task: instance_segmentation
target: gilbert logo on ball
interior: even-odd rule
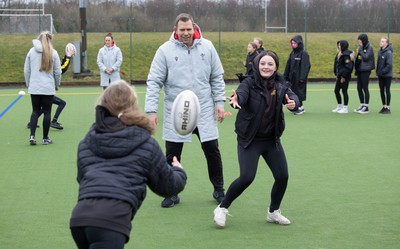
[[[196,128],[198,121],[200,117],[200,106],[198,98],[194,92],[189,90],[185,90],[178,94],[174,101],[172,106],[171,113],[172,124],[177,133],[181,135],[185,135],[189,134]]]

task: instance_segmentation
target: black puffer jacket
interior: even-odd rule
[[[187,177],[185,173],[182,169],[175,167],[171,167],[167,162],[160,147],[155,139],[151,137],[148,131],[138,126],[126,126],[120,122],[118,118],[111,116],[105,107],[98,106],[96,109],[96,122],[91,128],[84,139],[80,142],[78,150],[78,174],[77,179],[80,185],[79,194],[79,200],[87,198],[110,198],[125,201],[131,204],[135,212],[139,208],[146,195],[146,186],[159,195],[165,197],[175,195],[184,189]]]
[[[348,50],[348,42],[344,40],[338,41],[341,47],[341,54],[339,58],[339,53],[335,55],[334,69],[334,73],[339,79],[339,77],[343,77],[349,79],[351,78],[351,74],[353,70],[354,65],[353,61],[355,60],[355,53],[354,53],[350,50]]]
[[[235,124],[235,131],[237,134],[238,143],[245,148],[252,142],[256,135],[262,120],[266,104],[266,97],[267,91],[262,84],[262,79],[259,72],[257,57],[253,64],[254,70],[254,77],[246,77],[240,84],[236,92],[238,99],[238,103],[241,107],[238,112]],[[287,93],[290,99],[295,100],[296,104],[294,111],[298,110],[299,102],[298,98],[294,93],[285,83],[284,77],[280,74],[276,73],[275,77],[272,79],[276,92],[275,126],[274,128],[275,140],[278,142],[285,128],[284,113],[281,106],[286,103],[285,93],[286,95]]]
[[[358,51],[357,58],[355,64],[355,73],[357,76],[359,72],[369,72],[375,69],[375,65],[374,52],[372,47],[369,42],[368,37],[366,34],[361,34],[358,39],[362,41],[362,46],[359,46]]]
[[[377,76],[384,77],[392,77],[393,75],[393,71],[392,52],[392,46],[390,45],[383,49],[380,49],[378,53],[377,66],[376,72]]]

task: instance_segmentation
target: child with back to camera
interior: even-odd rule
[[[125,81],[121,80],[112,83],[104,91],[96,108],[96,117],[95,122],[79,145],[77,163],[77,180],[79,184],[79,191],[78,202],[73,210],[69,225],[76,244],[79,249],[92,249],[97,248],[120,249],[124,248],[124,244],[128,242],[132,226],[131,222],[146,196],[147,187],[158,195],[165,197],[176,195],[184,189],[186,182],[186,174],[177,158],[173,157],[172,168],[168,163],[158,143],[151,135],[155,133],[156,128],[149,120],[147,116],[140,111],[135,92]]]

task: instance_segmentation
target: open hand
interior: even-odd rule
[[[233,96],[231,97],[227,97],[228,101],[229,99],[229,104],[233,106],[233,108],[237,108],[241,109],[241,107],[238,103],[238,98],[235,90],[232,90],[233,94]]]

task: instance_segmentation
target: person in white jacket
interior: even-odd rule
[[[166,159],[171,163],[174,155],[180,161],[184,142],[191,142],[192,134],[180,135],[174,130],[171,120],[171,109],[173,101],[180,92],[186,90],[192,90],[198,97],[201,108],[200,119],[193,133],[198,136],[207,161],[209,178],[214,188],[213,197],[219,204],[224,196],[222,162],[218,144],[218,134],[217,121],[222,122],[225,116],[224,106],[225,98],[225,83],[223,77],[224,70],[217,52],[211,41],[203,38],[199,27],[195,24],[191,15],[184,13],[177,16],[173,32],[169,40],[158,48],[151,65],[147,80],[147,88],[145,104],[145,111],[149,116],[150,120],[157,126],[159,120],[157,115],[161,89],[164,87],[164,106],[163,129],[163,138],[166,142]],[[172,197],[164,199],[161,204],[162,207],[172,207],[181,200],[177,195]]]
[[[123,59],[121,51],[119,47],[117,47],[115,42],[114,42],[112,34],[108,33],[104,39],[104,45],[101,49],[100,47],[97,58],[97,62],[101,75],[101,80],[100,85],[105,89],[111,82],[115,81],[120,80],[120,69]]]
[[[53,49],[52,40],[52,36],[48,31],[44,31],[39,35],[37,39],[32,40],[33,46],[27,54],[24,65],[24,74],[26,85],[28,88],[28,92],[31,96],[32,110],[30,121],[30,137],[29,141],[31,145],[36,145],[36,140],[35,136],[39,114],[42,111],[44,115],[43,122],[43,137],[42,144],[47,145],[52,143],[52,140],[48,137],[51,118],[51,109],[55,93],[59,86],[61,81],[61,75],[62,73],[60,59],[57,51]]]

